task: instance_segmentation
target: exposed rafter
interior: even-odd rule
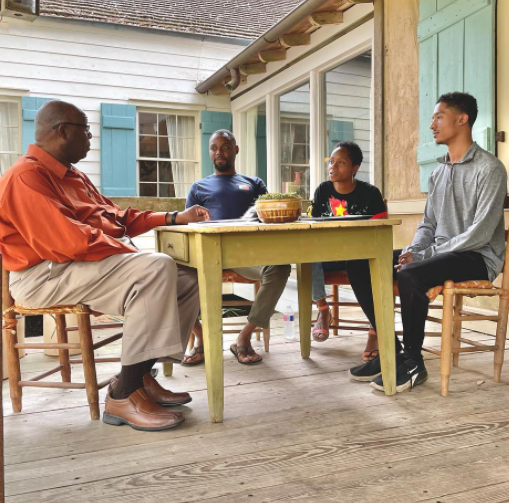
[[[308,18],[309,21],[313,26],[318,27],[326,25],[335,25],[343,23],[343,12],[339,11],[332,11],[326,12],[322,11],[320,12],[316,12],[311,14]]]
[[[283,49],[267,50],[261,51],[259,54],[259,58],[263,63],[267,63],[277,61],[285,60],[287,55],[287,50],[282,48]]]
[[[242,65],[240,67],[240,71],[242,75],[253,75],[262,73],[266,73],[266,64],[261,62],[259,63],[253,63]]]
[[[284,47],[290,48],[291,47],[298,46],[309,45],[311,41],[311,35],[308,33],[300,33],[296,34],[286,34],[279,38],[280,44]]]

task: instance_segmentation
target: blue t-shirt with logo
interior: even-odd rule
[[[267,193],[267,189],[265,183],[259,177],[251,177],[239,174],[229,175],[217,175],[213,174],[193,184],[188,194],[186,204],[186,208],[190,207],[196,204],[203,206],[209,210],[211,220],[219,220],[240,218],[254,203],[259,195]]]

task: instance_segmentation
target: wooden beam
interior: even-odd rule
[[[296,46],[309,45],[310,43],[310,38],[311,38],[309,33],[304,33],[300,34],[287,34],[280,37],[279,41],[282,46],[288,48]]]
[[[341,24],[343,21],[343,12],[339,11],[325,11],[323,12],[316,12],[311,14],[308,18],[310,24],[316,27],[320,27],[326,25],[332,25]]]
[[[216,96],[227,95],[230,93],[229,92],[224,85],[225,84],[221,84],[215,86],[210,89],[209,90],[210,94]]]
[[[372,55],[373,59],[373,73],[372,77],[374,85],[374,99],[373,97],[374,119],[373,123],[374,131],[374,183],[384,194],[385,168],[385,135],[384,131],[385,123],[384,85],[385,87],[384,72],[384,0],[375,0],[374,5],[374,30]]]
[[[263,73],[266,73],[266,64],[261,62],[259,63],[253,63],[242,65],[239,68],[242,75],[251,75]]]
[[[264,50],[259,53],[259,58],[262,63],[267,63],[277,61],[286,60],[286,49],[278,49],[276,50]]]

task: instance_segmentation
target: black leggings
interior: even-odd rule
[[[403,342],[406,353],[414,360],[419,362],[422,358],[421,352],[424,339],[425,323],[429,305],[429,300],[426,294],[429,289],[435,286],[442,285],[447,279],[456,282],[471,280],[488,280],[488,275],[485,263],[482,255],[476,252],[454,252],[437,255],[429,259],[408,264],[398,272],[394,269],[394,278],[397,279],[400,297],[403,328]],[[346,270],[354,293],[363,311],[376,332],[376,325],[371,285],[371,279],[368,260],[357,260],[355,261],[323,263],[324,271],[339,270]],[[395,250],[393,256],[393,265],[397,264],[401,250]],[[396,349],[399,353],[403,348],[396,337]]]

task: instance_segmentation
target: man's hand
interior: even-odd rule
[[[413,257],[411,252],[408,252],[401,254],[398,259],[398,264],[394,267],[399,271],[403,265],[409,264],[413,262]]]
[[[206,221],[210,220],[209,210],[199,205],[195,205],[182,212],[178,212],[176,219],[176,224],[181,225],[185,225],[189,223],[195,222]]]

